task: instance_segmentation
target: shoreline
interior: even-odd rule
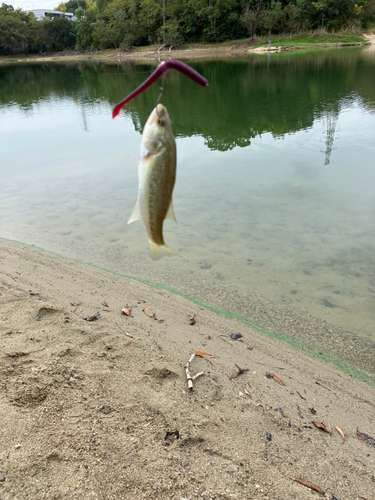
[[[56,259],[73,263],[117,277],[134,283],[143,285],[151,289],[162,290],[189,302],[203,310],[209,311],[220,317],[235,321],[257,332],[266,338],[278,341],[297,352],[330,366],[339,371],[366,383],[375,388],[375,374],[366,366],[355,366],[345,359],[340,358],[338,353],[331,350],[324,350],[320,347],[310,345],[307,338],[299,336],[292,336],[282,329],[273,329],[270,325],[266,326],[260,322],[258,318],[247,318],[237,312],[225,309],[218,305],[211,305],[194,296],[168,285],[147,280],[143,278],[126,274],[92,263],[65,256],[55,252],[34,245],[30,245],[19,241],[0,238],[0,243],[15,245],[21,249],[36,251]],[[348,333],[327,323],[326,326],[332,328],[331,332],[332,336],[344,335]],[[296,316],[300,322],[312,320],[313,316],[307,314],[304,318],[301,311]],[[320,333],[319,325],[315,324],[316,334]],[[271,323],[278,324],[276,317]],[[262,306],[267,307],[266,302]]]
[[[176,49],[170,52],[166,49],[159,53],[155,47],[151,48],[144,48],[127,52],[120,51],[119,49],[109,49],[95,53],[86,53],[82,52],[73,54],[71,52],[64,54],[28,55],[24,57],[12,56],[0,56],[0,64],[13,64],[23,62],[65,62],[95,60],[103,61],[116,60],[120,62],[128,60],[137,60],[142,61],[163,59],[167,58],[198,59],[216,57],[237,57],[240,55],[245,57],[252,54],[262,54],[301,50],[340,48],[348,46],[354,46],[358,47],[375,44],[375,35],[365,33],[363,42],[330,42],[319,44],[314,44],[303,46],[294,45],[286,46],[279,46],[268,48],[268,46],[252,48],[249,43],[238,43],[228,42],[219,44],[205,45],[201,45],[197,44],[191,47]]]
[[[162,289],[152,289],[143,284],[37,250],[0,240],[0,320],[1,355],[0,414],[4,431],[0,436],[0,493],[5,499],[18,495],[34,498],[161,499],[203,498],[215,500],[258,498],[278,500],[315,498],[317,493],[290,478],[306,480],[333,497],[355,500],[361,497],[371,499],[375,493],[372,472],[375,466],[374,388],[276,340],[268,338],[234,319],[227,319]],[[202,371],[206,374],[195,380],[193,391],[188,391],[184,365],[196,349],[215,356],[207,360],[196,356],[191,365],[192,374]],[[331,434],[317,428],[312,421],[325,423]],[[129,317],[120,312],[127,306],[132,307]],[[229,335],[240,332],[242,337],[234,341]],[[335,427],[341,429],[345,437],[344,442]],[[196,324],[190,325],[190,317],[195,317]],[[99,314],[98,320],[87,320]]]

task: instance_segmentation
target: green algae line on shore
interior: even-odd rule
[[[198,299],[164,284],[154,283],[144,279],[122,273],[97,265],[64,256],[52,251],[47,250],[43,248],[28,244],[15,240],[11,240],[0,237],[0,241],[15,244],[25,248],[33,249],[39,251],[66,261],[72,262],[116,276],[136,282],[147,286],[151,288],[167,291],[227,319],[234,319],[246,326],[270,338],[287,344],[295,349],[304,353],[325,363],[330,364],[340,371],[361,381],[368,383],[370,386],[375,387],[375,377],[363,371],[351,366],[345,362],[329,354],[323,352],[319,352],[302,342],[295,339],[289,335],[282,333],[271,331],[258,323],[250,320],[236,313],[212,306]]]

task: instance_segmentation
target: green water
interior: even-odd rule
[[[27,64],[0,67],[0,237],[17,240],[124,274],[169,287],[292,340],[301,345],[374,374],[375,333],[373,328],[375,317],[375,52],[367,48],[275,55],[238,59],[189,62],[210,81],[205,90],[173,71],[164,76],[162,101],[172,118],[178,153],[178,167],[174,203],[178,224],[165,222],[165,242],[181,256],[153,262],[149,256],[148,239],[142,222],[126,225],[137,196],[137,163],[142,129],[160,93],[157,83],[130,103],[116,120],[111,120],[111,108],[145,79],[156,64],[132,63]]]

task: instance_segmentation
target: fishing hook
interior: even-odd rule
[[[159,114],[158,113],[158,105],[161,99],[164,89],[161,85],[160,90],[160,92],[158,98],[156,102],[156,112],[159,118],[160,118]]]
[[[124,99],[117,104],[113,109],[112,114],[112,118],[115,118],[119,113],[123,106],[146,89],[162,75],[170,69],[175,69],[191,79],[195,82],[203,87],[208,86],[208,81],[201,75],[187,64],[177,60],[172,59],[170,60],[161,62],[154,72],[138,87]],[[160,99],[161,95],[160,93],[159,100]]]

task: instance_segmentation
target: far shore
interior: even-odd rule
[[[126,51],[115,49],[110,49],[102,51],[86,52],[79,52],[69,51],[62,53],[3,56],[0,57],[0,64],[11,64],[35,62],[65,62],[95,60],[111,61],[138,60],[155,60],[169,58],[204,59],[215,57],[226,58],[245,56],[249,54],[255,54],[276,53],[286,51],[292,51],[304,49],[340,48],[348,46],[359,46],[375,44],[375,35],[367,33],[363,35],[363,41],[355,42],[356,41],[340,42],[335,41],[323,43],[315,43],[299,45],[297,42],[294,46],[292,38],[288,44],[279,45],[275,42],[269,49],[268,44],[256,45],[250,40],[247,42],[229,42],[217,44],[195,44],[175,49],[167,49],[159,50],[159,46],[153,46]]]

